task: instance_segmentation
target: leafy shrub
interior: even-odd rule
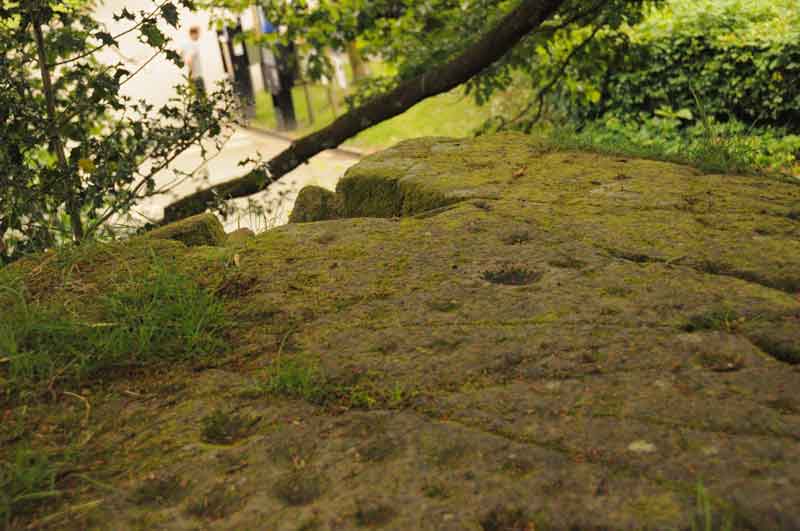
[[[673,0],[662,9],[654,11],[640,24],[598,34],[593,54],[581,54],[565,85],[576,84],[591,98],[575,99],[572,113],[582,118],[599,116],[609,112],[630,117],[653,116],[662,108],[683,109],[695,107],[695,93],[700,95],[707,114],[721,122],[733,118],[744,123],[788,128],[789,132],[800,132],[800,17],[787,1],[704,0],[688,2]],[[580,36],[572,35],[565,40],[576,41]]]

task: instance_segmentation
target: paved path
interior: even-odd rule
[[[347,168],[357,162],[358,156],[330,149],[321,153],[271,186],[264,193],[230,202],[239,210],[225,221],[226,231],[246,226],[258,232],[274,226],[286,223],[298,191],[306,185],[318,185],[332,190]],[[210,185],[232,179],[245,173],[245,168],[238,166],[238,162],[259,153],[266,161],[289,146],[289,141],[250,130],[238,129],[230,138],[221,151],[207,163],[208,179],[204,181],[201,175],[192,180],[180,183],[170,194],[159,195],[142,202],[135,211],[148,219],[162,219],[164,206],[178,198]],[[200,147],[196,146],[184,153],[176,162],[176,166],[184,170],[195,168],[201,163]],[[173,177],[171,173],[165,173],[157,179],[157,185],[162,186],[170,182]],[[259,207],[265,209],[259,213]]]

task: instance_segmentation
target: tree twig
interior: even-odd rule
[[[143,17],[139,22],[130,28],[112,37],[113,42],[114,41],[134,31],[153,18],[157,12],[161,10],[170,0],[165,0],[148,14]],[[89,56],[106,47],[111,45],[111,43],[103,43],[96,46],[77,56],[53,63],[47,66],[51,68],[77,61]]]

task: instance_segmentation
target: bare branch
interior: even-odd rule
[[[157,12],[161,10],[170,0],[165,0],[155,8],[155,9],[145,16],[136,24],[130,28],[112,37],[112,40],[115,41],[124,36],[138,29],[145,23],[153,18]],[[51,68],[74,62],[87,57],[112,44],[104,42],[74,57],[62,60],[48,65],[49,68]]]

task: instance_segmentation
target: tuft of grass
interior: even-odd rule
[[[733,309],[717,308],[701,314],[695,315],[689,318],[688,322],[683,326],[683,330],[687,332],[694,332],[710,330],[731,331],[744,320]]]
[[[213,520],[224,518],[235,511],[242,502],[241,498],[234,487],[221,483],[212,487],[204,496],[189,503],[186,510],[189,514],[198,518]]]
[[[61,496],[61,492],[55,488],[55,481],[57,468],[46,455],[28,448],[17,448],[12,461],[6,462],[0,461],[0,524],[5,528],[10,528],[12,520],[29,513],[40,505]]]
[[[108,333],[102,334],[103,341],[100,346],[107,351],[119,354],[132,353],[132,361],[141,363],[162,360],[176,361],[214,353],[225,347],[220,335],[225,323],[224,309],[222,303],[192,279],[174,269],[156,261],[148,274],[129,283],[107,297],[105,301],[107,319],[111,324],[108,328]]]
[[[306,470],[301,469],[290,472],[280,477],[274,484],[272,490],[274,496],[291,506],[299,506],[306,505],[316,500],[324,493],[325,487],[325,482],[323,478],[316,473]]]
[[[711,497],[701,481],[698,481],[696,488],[696,507],[694,516],[691,527],[692,531],[731,531],[734,529],[735,519],[731,512],[727,511],[723,508],[723,514],[715,514],[714,508],[714,504]]]
[[[268,370],[267,380],[263,386],[265,392],[293,398],[299,398],[315,404],[324,404],[329,397],[331,391],[325,376],[317,364],[310,360],[297,358],[287,359],[279,358]]]
[[[246,390],[246,397],[255,397],[257,393],[265,393],[303,400],[315,405],[326,406],[334,404],[348,408],[365,409],[372,409],[378,406],[390,408],[400,408],[417,394],[397,381],[393,387],[380,387],[368,381],[362,381],[365,377],[369,379],[370,373],[356,373],[346,381],[335,381],[328,378],[322,371],[317,362],[307,356],[300,356],[288,359],[278,358],[267,371],[266,381],[253,389]]]
[[[85,317],[63,304],[31,301],[23,284],[17,280],[3,279],[0,288],[0,379],[7,379],[7,393],[36,392],[37,385],[59,381],[83,382],[107,369],[185,360],[218,352],[224,349],[221,332],[225,324],[224,309],[221,302],[187,276],[155,259],[144,272],[121,281],[106,295],[95,300],[92,317]]]
[[[429,498],[447,498],[449,494],[446,488],[443,484],[437,483],[428,483],[422,487],[422,491],[425,496]]]

